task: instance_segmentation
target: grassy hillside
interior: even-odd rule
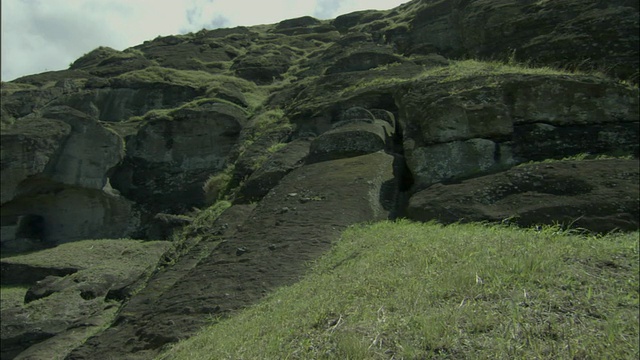
[[[212,319],[212,325],[197,336],[179,343],[163,355],[159,359],[558,359],[633,359],[639,356],[639,247],[638,233],[601,236],[581,235],[551,227],[530,230],[477,224],[443,226],[399,221],[353,227],[346,231],[331,252],[312,265],[309,274],[299,283],[276,291],[260,303],[225,320]]]

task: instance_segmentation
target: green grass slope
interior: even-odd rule
[[[353,227],[346,231],[331,252],[312,265],[309,274],[297,284],[277,290],[260,303],[227,319],[212,319],[212,325],[196,336],[179,343],[162,355],[160,359],[541,359],[637,359],[639,355],[639,278],[638,233],[597,236],[580,235],[551,227],[535,230],[473,224],[444,226],[400,221]]]

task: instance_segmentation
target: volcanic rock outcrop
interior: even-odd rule
[[[344,228],[362,222],[405,217],[419,221],[507,221],[522,225],[559,224],[600,232],[638,229],[639,94],[638,89],[638,2],[625,0],[507,1],[414,0],[389,11],[361,11],[326,20],[304,17],[270,25],[209,30],[157,38],[123,51],[100,47],[76,60],[69,69],[32,75],[2,83],[1,128],[2,286],[11,286],[12,302],[3,302],[2,358],[42,358],[53,352],[66,359],[151,359],[167,345],[193,334],[211,317],[228,315],[252,303],[274,288],[296,282],[308,263],[329,249]],[[55,260],[56,250],[73,245],[79,259],[107,243],[125,259],[145,258],[145,265],[132,272],[104,266],[93,272],[78,265],[35,264],[26,253]],[[46,321],[21,321],[39,310]],[[145,246],[127,239],[163,241]],[[123,251],[114,243],[138,245]]]

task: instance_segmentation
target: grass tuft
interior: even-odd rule
[[[310,273],[297,284],[277,290],[260,303],[228,319],[219,320],[196,336],[179,343],[159,359],[419,359],[423,358],[480,359],[545,359],[608,358],[625,359],[638,358],[639,283],[638,233],[601,236],[579,235],[552,227],[521,229],[479,224],[459,224],[446,226],[398,221],[351,227],[328,254],[313,264]]]
[[[448,65],[435,66],[427,68],[419,74],[411,78],[401,78],[389,76],[376,78],[372,80],[365,80],[346,88],[342,91],[343,95],[367,88],[401,84],[416,81],[432,80],[440,84],[451,83],[472,78],[489,78],[498,76],[514,74],[523,75],[569,76],[586,75],[594,76],[600,78],[607,78],[607,76],[600,73],[594,72],[588,74],[577,71],[572,72],[565,70],[557,69],[550,67],[536,67],[525,64],[518,63],[512,60],[506,62],[496,61],[483,61],[471,60],[451,60]],[[485,79],[484,84],[494,84],[499,78],[492,79]],[[382,71],[388,70],[391,65],[379,67],[373,70]]]
[[[203,185],[203,191],[205,195],[205,200],[207,204],[213,204],[220,200],[224,199],[231,189],[229,188],[231,180],[232,180],[235,167],[234,165],[228,165],[224,170],[215,174],[211,175]]]
[[[522,163],[517,165],[517,167],[522,167],[534,164],[545,163],[550,163],[570,161],[600,160],[632,160],[634,157],[628,154],[620,152],[620,154],[608,155],[610,154],[597,154],[581,153],[574,155],[556,159],[552,158],[545,159],[541,161],[530,161]]]

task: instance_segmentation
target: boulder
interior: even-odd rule
[[[395,134],[396,128],[396,122],[395,115],[391,112],[387,110],[383,109],[370,109],[370,113],[373,115],[374,119],[377,119],[385,121],[390,125],[390,129],[393,130],[394,135]]]
[[[341,113],[338,119],[338,122],[367,121],[371,122],[375,120],[375,116],[368,110],[362,107],[351,107]]]
[[[108,175],[124,156],[124,146],[122,138],[104,127],[96,120],[74,109],[64,106],[56,106],[45,109],[38,117],[34,115],[22,118],[13,126],[2,132],[2,234],[2,251],[22,251],[63,242],[91,238],[126,236],[136,225],[136,215],[131,213],[131,202],[111,190]]]
[[[27,182],[31,191],[3,205],[2,212],[2,218],[14,218],[27,215],[41,217],[41,236],[36,243],[30,244],[35,239],[22,236],[22,229],[18,225],[12,235],[8,228],[2,239],[2,251],[18,251],[25,247],[33,249],[40,247],[47,247],[61,243],[86,239],[115,238],[124,237],[134,232],[139,223],[139,218],[133,208],[133,202],[119,195],[113,195],[101,190],[67,186],[45,180]]]
[[[41,280],[36,281],[35,285],[29,288],[26,293],[24,299],[25,304],[36,300],[44,298],[52,294],[60,291],[72,285],[71,279],[68,277],[48,276]]]
[[[359,24],[370,22],[374,21],[383,17],[384,13],[381,11],[373,10],[362,10],[342,15],[337,17],[331,22],[339,31],[343,33],[347,32],[350,28]]]
[[[567,161],[522,165],[501,173],[474,178],[455,184],[436,184],[411,196],[406,216],[411,219],[421,221],[435,220],[446,223],[482,221],[501,222],[506,220],[524,226],[561,224],[571,228],[582,228],[598,232],[607,232],[615,230],[636,231],[639,227],[639,169],[638,160],[607,159],[609,160]]]
[[[244,112],[239,108],[232,105],[213,102],[208,102],[192,107],[182,108],[169,113],[170,119],[160,119],[149,122],[141,128],[136,136],[127,147],[127,156],[140,159],[153,163],[170,163],[178,169],[187,171],[204,168],[220,168],[226,156],[247,120]]]
[[[148,238],[153,239],[171,239],[174,233],[192,222],[194,218],[184,215],[178,215],[161,213],[157,213],[149,224],[149,228],[147,231]]]
[[[305,16],[303,17],[285,20],[278,23],[272,31],[275,33],[289,35],[293,36],[298,35],[315,34],[319,34],[331,32],[335,32],[336,28],[330,24],[324,24],[319,20],[309,16]]]
[[[206,102],[193,107],[182,108],[169,113],[170,117],[151,120],[140,129],[127,143],[127,158],[115,171],[112,178],[111,185],[128,198],[146,206],[145,212],[149,212],[152,216],[158,212],[179,213],[204,203],[202,185],[210,174],[223,170],[226,164],[229,153],[236,143],[241,130],[246,123],[245,113],[237,106],[212,102]]]
[[[420,142],[426,144],[435,144],[477,138],[501,139],[508,138],[513,131],[513,121],[507,105],[502,101],[501,96],[495,88],[483,87],[478,89],[463,91],[459,94],[447,96],[439,96],[432,102],[427,104],[423,101],[428,96],[408,96],[403,98],[403,104],[400,108],[402,112],[402,116],[407,124],[420,130],[420,133],[413,133],[409,135],[413,138],[419,138]]]
[[[311,26],[320,24],[320,20],[314,18],[310,16],[304,16],[302,17],[284,20],[278,23],[275,28],[276,30],[280,30],[294,28]]]
[[[244,108],[249,108],[246,98],[239,88],[231,84],[224,84],[219,87],[211,90],[207,94],[208,96],[232,102],[233,103]]]
[[[613,81],[584,76],[504,74],[494,74],[490,85],[482,84],[483,76],[436,83],[432,80],[426,79],[403,85],[397,93],[397,99],[407,161],[419,189],[447,179],[476,176],[507,168],[517,163],[548,158],[561,158],[582,153],[603,154],[638,154],[638,91]]]
[[[63,151],[64,143],[71,133],[72,126],[62,120],[48,119],[33,116],[17,122],[11,128],[4,130],[0,133],[0,161],[2,189],[0,202],[3,204],[11,200],[18,195],[18,188],[21,183],[28,178],[45,172],[50,163],[54,163],[58,156]]]
[[[259,52],[255,53],[250,53],[237,57],[234,61],[230,69],[233,70],[238,77],[248,80],[260,85],[271,84],[274,80],[281,79],[283,74],[288,70],[291,65],[291,58],[285,54],[281,53],[269,52],[266,53]]]
[[[368,122],[364,121],[358,121],[338,124],[342,126],[326,132],[312,141],[310,146],[309,155],[306,160],[307,164],[324,161],[357,156],[381,151],[385,149],[388,137],[392,134],[389,124],[380,120]]]
[[[386,110],[376,109],[369,110],[360,106],[353,106],[339,113],[337,120],[331,124],[331,130],[325,132],[313,141],[310,151],[310,156],[307,163],[360,155],[386,149],[388,140],[395,134],[395,124],[393,114]]]
[[[507,148],[490,140],[477,138],[464,141],[455,141],[423,147],[413,147],[410,141],[405,143],[405,153],[408,166],[415,179],[415,186],[419,189],[438,182],[475,176],[507,168],[514,165],[514,161]]]
[[[63,121],[72,127],[72,131],[69,137],[65,142],[61,152],[53,162],[48,165],[47,177],[56,182],[93,189],[103,189],[107,183],[107,175],[124,157],[124,141],[120,136],[104,127],[94,118],[89,117],[85,114],[66,106],[47,108],[43,113],[43,117]]]

